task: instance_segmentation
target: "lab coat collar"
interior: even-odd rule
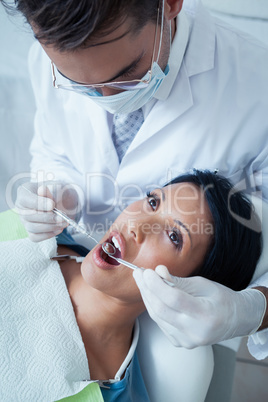
[[[106,163],[106,167],[110,170],[112,176],[116,178],[119,168],[119,162],[117,153],[113,143],[111,134],[112,130],[112,115],[98,105],[92,100],[88,98],[88,111],[90,118],[91,123],[95,138],[97,139],[99,151],[101,156]]]
[[[168,63],[170,71],[155,95],[154,98],[162,101],[168,98],[182,64],[183,58],[185,56],[186,67],[189,77],[214,68],[215,41],[215,27],[208,12],[199,0],[188,0],[184,2],[184,7],[176,19],[177,28],[172,45]],[[194,15],[195,19],[195,22],[191,21]],[[186,47],[190,48],[186,51]],[[198,51],[202,48],[202,52]]]
[[[203,3],[196,0],[186,0],[184,9],[189,18],[195,20],[191,24],[191,33],[189,39],[187,51],[184,58],[187,71],[189,77],[208,71],[214,68],[215,56],[215,44],[216,40],[215,31],[215,25],[207,9],[201,4]]]
[[[156,93],[154,97],[158,100],[163,100],[167,99],[171,91],[177,76],[182,63],[186,48],[189,37],[189,22],[184,12],[182,10],[176,20],[176,32],[172,44],[168,63],[169,67],[169,72],[159,89]]]

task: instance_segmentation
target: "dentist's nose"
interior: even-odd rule
[[[121,92],[123,92],[114,88],[108,87],[103,87],[99,89],[99,92],[104,96],[110,96],[115,95]]]

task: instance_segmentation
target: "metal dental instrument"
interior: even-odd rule
[[[80,225],[70,218],[63,212],[56,208],[55,207],[52,211],[57,215],[61,217],[64,220],[78,232],[92,239],[96,244],[101,244],[92,236]],[[22,185],[23,188],[30,193],[32,192],[26,187]]]
[[[107,242],[106,242],[102,244],[102,248],[105,253],[109,255],[109,257],[113,258],[114,259],[121,264],[127,266],[127,267],[133,269],[131,270],[136,270],[136,269],[144,271],[145,269],[141,267],[139,267],[120,258],[116,257],[114,257],[112,253],[108,251],[108,247],[112,246],[115,250],[114,246]],[[159,275],[162,280],[168,285],[171,287],[175,287],[174,283],[171,282],[167,280]]]
[[[78,263],[82,263],[82,261],[83,261],[85,257],[74,256],[72,255],[65,254],[63,255],[57,255],[53,257],[49,258],[52,260],[61,261],[71,260],[75,260]]]
[[[85,230],[82,226],[78,224],[73,220],[66,215],[65,213],[61,211],[56,208],[55,207],[52,211],[57,215],[61,217],[64,220],[78,232],[90,238],[97,244],[101,245],[96,239]]]
[[[75,221],[68,217],[65,213],[61,211],[56,208],[55,207],[52,211],[63,219],[68,223],[78,232],[92,239],[97,244],[102,246],[103,251],[111,257],[113,253],[114,255],[116,251],[114,246],[110,243],[106,242],[102,244],[100,243],[91,235],[80,225],[75,222]],[[108,252],[106,248],[109,246],[111,249],[112,247],[112,251]]]

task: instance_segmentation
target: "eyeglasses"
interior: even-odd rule
[[[155,34],[153,52],[150,70],[147,71],[148,78],[144,79],[136,79],[127,81],[109,82],[97,84],[91,84],[89,85],[76,83],[71,80],[68,81],[73,82],[68,85],[56,84],[56,75],[54,63],[51,60],[52,77],[53,83],[53,87],[57,89],[62,89],[74,91],[82,93],[91,89],[94,93],[96,89],[105,87],[123,90],[134,90],[144,88],[146,88],[150,82],[152,78],[152,73],[153,65],[155,60],[157,37],[157,32],[159,24],[160,16],[160,6],[161,0],[159,2],[157,13],[157,18]],[[164,0],[163,1],[162,7],[161,24],[160,35],[158,51],[156,62],[158,62],[160,54],[162,42],[163,33],[164,17]],[[63,74],[59,72],[63,77],[67,78]]]

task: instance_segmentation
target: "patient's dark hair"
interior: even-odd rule
[[[135,34],[149,21],[156,22],[158,5],[162,6],[162,1],[156,0],[148,0],[144,1],[140,0],[14,0],[12,5],[8,0],[0,0],[5,7],[10,10],[17,10],[21,12],[29,23],[37,28],[36,38],[46,45],[50,44],[62,51],[72,50],[89,45],[89,40],[103,37],[112,32],[123,23],[129,16],[132,20],[132,33]]]
[[[261,225],[252,204],[243,193],[239,191],[225,178],[206,170],[204,171],[194,170],[193,173],[187,173],[176,178],[170,181],[167,185],[178,183],[191,183],[197,186],[203,190],[213,219],[214,227],[214,232],[212,242],[201,266],[194,272],[193,276],[201,276],[220,283],[235,290],[243,290],[250,282],[254,273],[258,260],[261,254],[262,246]]]

